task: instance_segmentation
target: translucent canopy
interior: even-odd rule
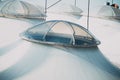
[[[101,43],[93,37],[93,35],[87,30],[81,26],[71,22],[60,20],[53,20],[51,21],[47,21],[38,25],[34,26],[35,27],[30,28],[21,34],[21,36],[22,38],[27,40],[29,41],[41,43],[52,44],[62,45],[66,46],[81,47],[86,47],[95,46]]]
[[[4,0],[6,1],[1,1],[0,4],[0,16],[9,17],[17,17],[32,18],[44,18],[45,16],[45,14],[43,10],[42,11],[42,7],[41,9],[36,7],[33,5],[24,1],[16,0]]]
[[[119,18],[120,20],[120,9],[113,7],[109,5],[108,7],[108,5],[104,5],[99,11],[97,14],[99,14],[97,15],[101,17],[105,17],[112,18],[110,17],[115,18]]]

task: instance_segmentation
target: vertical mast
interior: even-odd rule
[[[88,9],[87,20],[87,30],[89,30],[89,17],[90,5],[90,0],[88,0]]]
[[[112,0],[112,4],[113,4],[113,0]]]
[[[76,6],[76,0],[75,1],[74,5]]]
[[[45,14],[47,17],[47,0],[45,0]],[[45,19],[46,21],[46,16]]]

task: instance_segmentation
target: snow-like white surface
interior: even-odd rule
[[[13,20],[15,19],[0,18],[0,38],[1,36],[0,43],[0,54],[0,80],[120,80],[120,70],[116,64],[120,64],[120,53],[119,49],[120,43],[120,30],[119,32],[120,26],[119,28],[120,23],[119,21],[107,20],[95,18],[90,18],[90,25],[89,29],[101,42],[101,43],[98,47],[88,48],[73,48],[69,47],[57,46],[48,45],[32,43],[27,41],[22,40],[19,36],[19,34],[27,28],[32,26],[38,24],[39,21],[35,22],[29,21]],[[75,22],[84,26],[86,26],[86,17],[81,17],[79,20],[75,18],[71,17],[70,16],[69,21]],[[58,18],[54,15],[51,19],[62,19],[62,17],[64,17],[64,21],[65,20],[69,19],[67,17],[63,16],[59,16]]]
[[[119,51],[120,47],[120,35],[119,37],[120,33],[120,28],[119,24],[120,26],[120,21],[118,20],[114,20],[102,19],[94,18],[90,18],[90,23],[89,30],[101,41],[101,45],[98,46],[100,50],[106,58],[107,57],[112,63],[113,61],[113,63],[118,65],[119,68],[120,66],[120,61],[119,63],[120,59],[120,49]],[[82,18],[80,21],[80,24],[82,24]],[[83,25],[85,25],[84,23]]]

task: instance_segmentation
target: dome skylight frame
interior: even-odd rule
[[[58,45],[64,46],[79,47],[89,47],[96,46],[100,44],[100,41],[95,38],[88,30],[83,27],[79,25],[68,21],[60,20],[50,20],[52,21],[47,21],[32,27],[28,29],[22,33],[20,34],[21,38],[32,42],[39,43],[47,44]],[[81,29],[81,34],[78,32],[80,32]],[[60,30],[61,27],[61,32]],[[57,26],[59,27],[56,27]],[[79,31],[78,30],[79,28]],[[79,36],[78,34],[79,33]]]

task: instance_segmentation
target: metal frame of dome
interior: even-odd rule
[[[96,46],[100,44],[100,41],[95,38],[88,30],[81,26],[75,23],[69,22],[70,21],[58,20],[50,20],[52,21],[47,21],[37,25],[28,29],[22,33],[21,32],[20,37],[23,37],[21,38],[32,42],[39,43],[49,44],[58,45],[66,46],[77,47],[89,47]],[[63,28],[63,27],[58,28],[58,27],[56,28],[60,29],[61,28],[63,29],[62,33],[60,30],[57,30],[60,32],[55,33],[57,32],[51,32],[49,31],[53,31],[54,26],[55,28],[56,26],[58,23],[63,24],[68,28],[65,29],[69,28],[67,29],[70,30],[72,34],[68,34],[68,31],[66,31],[67,33],[66,35],[65,32]],[[81,32],[82,35],[82,33],[85,35],[80,36],[80,34],[76,32]],[[80,30],[82,31],[78,31],[78,29]]]
[[[17,18],[38,18],[43,19],[47,16],[46,15],[44,12],[44,8],[43,11],[41,7],[41,9],[30,3],[20,0],[4,0],[6,1],[1,1],[0,6],[0,16],[4,17]]]

